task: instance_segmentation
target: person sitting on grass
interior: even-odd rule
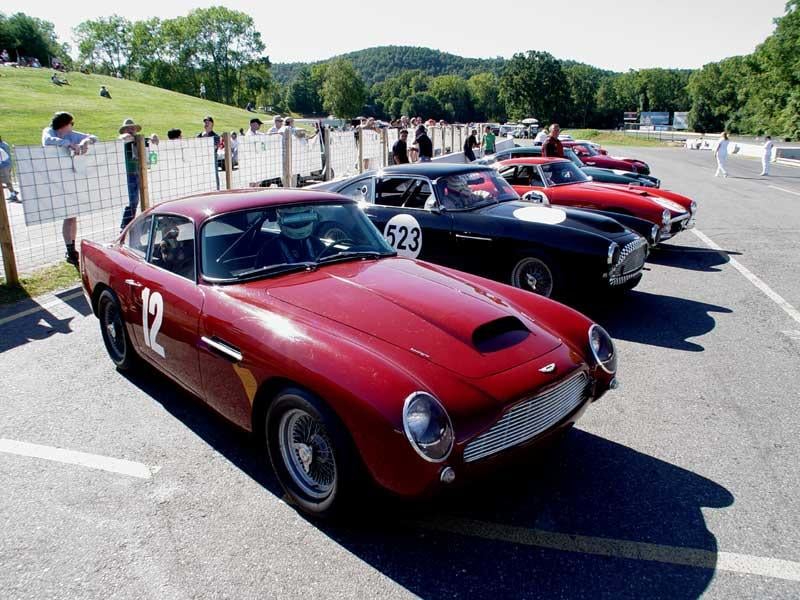
[[[56,85],[61,86],[66,85],[70,85],[67,79],[65,78],[63,79],[59,78],[57,72],[54,71],[51,77],[51,82]]]
[[[105,85],[101,85],[100,91],[99,94],[100,96],[108,99],[112,99],[112,98],[109,91],[106,87]]]

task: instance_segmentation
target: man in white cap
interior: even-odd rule
[[[273,119],[274,124],[268,132],[269,135],[278,134],[283,126],[283,117],[280,115],[275,115]]]

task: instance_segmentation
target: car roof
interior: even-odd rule
[[[470,164],[446,163],[417,163],[413,164],[395,165],[386,167],[381,171],[385,175],[416,175],[423,176],[433,179],[444,176],[456,175],[474,172],[480,170],[493,170],[489,166]]]
[[[352,199],[330,192],[275,188],[271,189],[263,188],[227,190],[194,195],[161,203],[154,207],[152,212],[178,214],[188,217],[199,223],[217,215],[237,211],[270,206],[290,204],[322,203],[331,201],[353,203]]]
[[[536,157],[524,157],[510,158],[499,162],[499,164],[505,165],[516,164],[528,164],[535,165],[556,162],[572,162],[567,159],[558,157],[543,157],[540,156]]]

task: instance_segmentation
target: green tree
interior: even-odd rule
[[[344,59],[338,59],[328,64],[321,93],[324,109],[340,118],[354,118],[363,109],[366,96],[364,84],[351,63]]]
[[[510,116],[516,119],[535,117],[541,121],[560,120],[564,113],[569,96],[560,62],[547,52],[530,51],[525,55],[521,53],[516,54],[507,62],[500,79],[500,95]]]
[[[454,75],[443,75],[431,79],[429,86],[429,92],[439,103],[444,114],[442,118],[451,121],[466,121],[471,120],[473,113],[472,102],[467,82],[461,77]]]
[[[288,87],[286,94],[286,104],[290,110],[303,114],[316,114],[322,112],[322,102],[319,92],[320,86],[312,74],[312,68],[305,67],[299,71],[296,77]]]
[[[132,23],[125,18],[116,15],[81,22],[73,31],[80,54],[79,59],[106,73],[126,77],[128,73],[128,61],[132,47]]]
[[[503,103],[501,102],[498,89],[499,83],[497,76],[489,71],[472,75],[467,82],[468,87],[475,112],[475,119],[483,121],[504,121],[506,117]]]
[[[432,95],[426,92],[420,92],[411,95],[404,100],[402,104],[402,113],[411,117],[418,116],[424,119],[432,118],[437,120],[443,118],[444,112],[438,100]]]
[[[563,69],[573,108],[571,112],[574,124],[586,127],[592,114],[596,111],[597,103],[597,96],[603,72],[594,67],[583,64],[572,64]]]
[[[44,67],[49,66],[51,57],[57,57],[61,62],[66,64],[70,62],[66,45],[59,43],[52,23],[21,13],[16,13],[8,17],[0,14],[0,49],[8,49],[11,59],[16,59],[20,57],[37,58]]]

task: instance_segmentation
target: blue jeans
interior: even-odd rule
[[[129,200],[129,204],[124,210],[120,227],[120,230],[124,229],[135,217],[139,203],[139,177],[138,173],[127,173],[127,183]]]
[[[420,156],[419,158],[419,162],[431,162],[431,157],[427,156]]]

